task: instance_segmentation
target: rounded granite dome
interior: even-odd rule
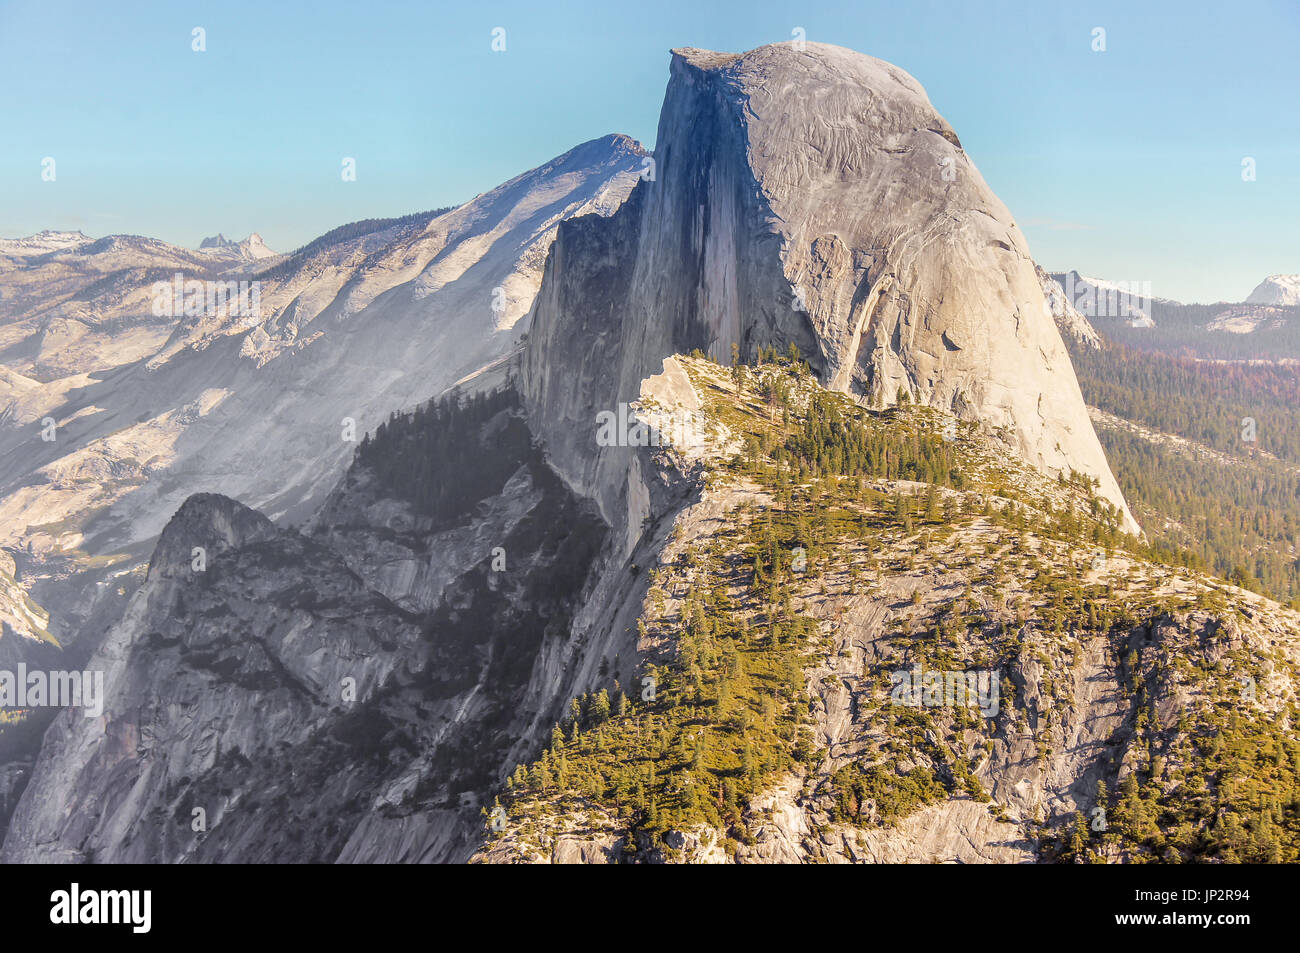
[[[916,80],[890,63],[834,45],[783,43],[736,55],[689,48],[675,50],[654,152],[657,174],[617,216],[620,270],[601,279],[620,287],[623,351],[579,372],[598,378],[618,368],[616,392],[625,398],[666,354],[703,346],[724,359],[735,344],[748,357],[761,345],[795,343],[811,360],[826,384],[878,407],[892,404],[901,390],[912,398],[1002,431],[1030,462],[1049,472],[1078,470],[1098,478],[1102,494],[1122,509],[1128,529],[1137,530],[1098,441],[1024,236]],[[548,290],[544,281],[536,312],[544,336],[556,311],[609,310],[609,294],[584,305],[573,274]],[[549,299],[563,288],[564,302]]]

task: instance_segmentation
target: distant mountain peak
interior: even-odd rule
[[[1246,303],[1287,306],[1300,304],[1300,274],[1279,274],[1270,276],[1258,285],[1246,299]]]
[[[647,150],[640,142],[630,136],[620,133],[612,133],[602,139],[595,141],[607,143],[617,150],[627,151],[639,155],[646,154]]]
[[[79,230],[65,230],[45,229],[33,235],[10,239],[0,238],[0,254],[11,254],[19,256],[26,256],[68,249],[87,244],[93,240]]]
[[[228,239],[222,233],[204,238],[199,245],[199,251],[213,251],[237,254],[244,259],[258,259],[275,256],[277,253],[267,247],[259,233],[253,232],[246,239],[239,241]]]

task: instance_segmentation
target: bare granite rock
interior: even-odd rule
[[[636,398],[641,380],[658,371],[663,357],[700,348],[729,360],[733,346],[747,359],[761,347],[799,346],[827,385],[879,406],[893,404],[900,392],[966,419],[1005,429],[1025,459],[1049,473],[1076,469],[1099,479],[1101,494],[1123,511],[1126,528],[1137,530],[1089,420],[1079,387],[1022,233],[914,79],[888,63],[838,47],[812,43],[801,49],[782,43],[735,55],[689,49],[675,50],[657,136],[653,173],[609,219],[582,218],[562,224],[538,294],[525,364],[525,387],[555,465],[579,491],[594,496],[613,525],[623,507],[628,456],[617,449],[593,452],[593,415]]]

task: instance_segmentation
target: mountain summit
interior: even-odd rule
[[[266,246],[260,234],[254,232],[241,242],[225,238],[221,233],[203,239],[199,246],[199,251],[209,251],[235,255],[246,260],[258,260],[264,258],[274,257],[277,253]]]
[[[1080,471],[1097,480],[1102,496],[1121,510],[1128,530],[1137,529],[1092,428],[1076,378],[1022,234],[915,79],[889,63],[833,45],[769,45],[741,55],[690,49],[673,50],[670,79],[658,127],[655,173],[608,222],[574,221],[562,227],[535,307],[533,341],[526,362],[528,389],[561,468],[579,483],[597,481],[606,514],[619,507],[610,490],[622,482],[616,474],[598,475],[581,455],[575,421],[635,396],[643,379],[657,371],[664,356],[699,347],[722,359],[751,359],[760,348],[797,346],[826,385],[879,409],[908,398],[998,430],[1030,462],[1049,473]],[[575,351],[571,342],[595,337],[589,348]]]
[[[1252,304],[1283,305],[1300,305],[1300,275],[1274,275],[1267,278],[1254,289],[1246,300]]]

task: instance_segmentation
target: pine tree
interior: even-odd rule
[[[590,708],[590,722],[593,727],[598,726],[608,721],[611,711],[611,706],[608,691],[602,689],[592,697]]]

